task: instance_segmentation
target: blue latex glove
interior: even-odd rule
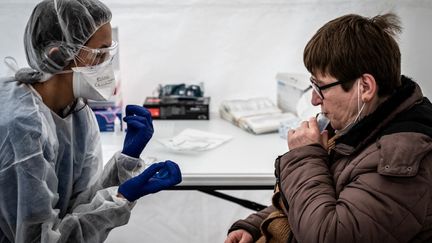
[[[151,193],[155,193],[161,190],[166,189],[175,185],[181,182],[182,178],[180,169],[176,163],[169,160],[153,164],[139,175],[128,180],[123,183],[119,186],[118,192],[125,197],[128,201],[133,202],[141,197]]]
[[[126,136],[124,142],[122,153],[132,157],[139,158],[140,155],[144,148],[152,137],[154,131],[150,112],[145,108],[141,106],[135,105],[126,105],[126,116],[123,120],[127,123],[127,131]]]

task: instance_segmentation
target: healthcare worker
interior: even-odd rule
[[[155,163],[145,170],[139,156],[153,133],[152,121],[149,112],[141,106],[126,106],[127,131],[122,151],[115,154],[102,171],[102,157],[100,137],[95,116],[86,104],[86,99],[105,100],[114,92],[114,77],[111,62],[117,51],[117,44],[111,40],[111,11],[98,0],[46,0],[39,3],[32,12],[24,33],[25,51],[30,68],[18,70],[14,78],[0,79],[0,101],[1,105],[0,122],[0,242],[44,242],[103,242],[112,228],[128,223],[134,201],[143,196],[171,187],[181,181],[181,174],[178,166],[172,161]]]

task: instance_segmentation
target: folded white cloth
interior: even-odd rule
[[[216,147],[228,141],[233,138],[231,136],[212,133],[194,129],[188,129],[190,128],[184,130],[174,137],[166,139],[159,139],[158,141],[166,147],[171,150],[176,151],[195,152],[208,150]]]

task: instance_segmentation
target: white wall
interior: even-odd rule
[[[416,79],[422,86],[426,95],[432,95],[432,84],[429,80],[430,59],[432,55],[432,49],[429,45],[432,35],[428,23],[432,22],[432,2],[425,0],[404,1],[400,0],[361,1],[333,0],[321,1],[313,0],[132,0],[108,0],[104,2],[113,10],[112,26],[119,26],[121,72],[124,103],[142,103],[145,97],[151,95],[158,84],[186,82],[191,83],[204,82],[206,95],[212,96],[212,110],[216,110],[221,100],[239,97],[266,96],[275,99],[276,84],[274,77],[277,72],[299,72],[306,73],[302,60],[303,47],[319,27],[329,20],[347,13],[355,13],[371,16],[391,10],[400,15],[404,29],[400,39],[403,73]],[[0,49],[0,57],[11,55],[16,57],[21,65],[26,64],[22,44],[22,36],[26,21],[36,0],[0,0],[0,27],[2,35]],[[4,75],[6,71],[4,65],[0,65],[0,74]]]

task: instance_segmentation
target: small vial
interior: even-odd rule
[[[320,132],[324,131],[329,124],[330,122],[330,120],[321,112],[322,113],[318,113],[316,117],[318,125],[318,127]]]

